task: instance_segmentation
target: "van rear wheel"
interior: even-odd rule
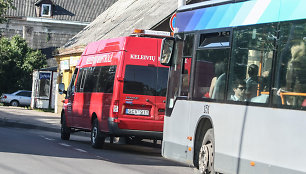
[[[91,133],[91,143],[92,147],[97,148],[102,148],[104,144],[105,140],[105,135],[100,131],[99,126],[98,119],[96,118],[93,122]]]

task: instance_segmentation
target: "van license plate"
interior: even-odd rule
[[[140,115],[149,116],[149,110],[145,110],[135,109],[126,109],[126,114],[131,115]]]

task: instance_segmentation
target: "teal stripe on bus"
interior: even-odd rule
[[[178,32],[184,32],[189,31],[210,29],[239,26],[273,22],[291,20],[306,19],[305,7],[306,9],[306,0],[254,0],[250,1],[228,4],[219,6],[211,7],[190,11],[182,12],[177,14],[176,24],[176,28],[178,28]]]

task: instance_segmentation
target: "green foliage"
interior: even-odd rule
[[[32,50],[27,44],[25,40],[20,37],[21,36],[16,35],[9,40],[8,38],[1,38],[0,41],[0,92],[13,92],[19,89],[31,90],[32,84],[32,74],[33,70],[42,68],[46,67],[46,57],[42,54],[40,50]]]
[[[7,20],[3,17],[3,16],[8,8],[12,8],[15,9],[15,8],[12,3],[12,0],[0,0],[0,23],[2,23]]]

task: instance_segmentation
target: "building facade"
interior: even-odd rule
[[[97,17],[100,14],[113,4],[116,0],[63,0],[14,0],[13,4],[17,9],[8,9],[5,15],[7,22],[0,24],[0,37],[7,37],[9,38],[17,34],[23,37],[32,49],[40,49],[46,56],[48,60],[48,67],[56,66],[56,62],[53,58],[56,49],[62,46]]]

